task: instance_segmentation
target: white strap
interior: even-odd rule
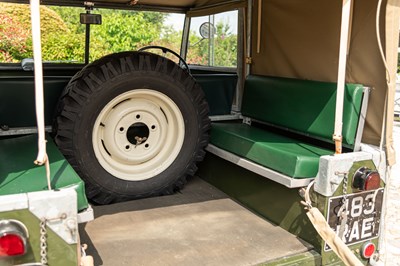
[[[322,238],[329,246],[340,258],[346,265],[351,266],[360,266],[364,265],[360,261],[350,249],[346,245],[336,234],[330,227],[328,223],[326,222],[325,218],[317,208],[313,207],[307,211],[307,215],[314,227]]]
[[[34,64],[35,86],[35,94],[36,114],[38,130],[38,154],[36,160],[33,162],[38,165],[42,165],[45,164],[46,172],[46,176],[49,190],[51,189],[50,180],[50,170],[48,157],[46,151],[45,129],[44,116],[44,103],[43,82],[42,59],[41,47],[40,20],[40,4],[39,0],[31,0],[30,4],[31,14],[32,34],[33,44]]]
[[[342,9],[341,31],[340,36],[339,59],[338,69],[337,92],[336,100],[335,121],[333,139],[335,142],[335,153],[338,154],[342,153],[342,142],[343,110],[343,105],[345,84],[345,80],[347,59],[348,44],[350,23],[351,11],[352,0],[343,0]]]
[[[307,215],[315,229],[321,237],[339,257],[346,265],[351,266],[361,266],[363,265],[360,261],[355,255],[347,246],[337,235],[331,228],[320,211],[316,208],[312,206],[310,195],[310,190],[314,183],[313,180],[304,191],[304,199],[306,200],[301,202],[305,207],[307,211]]]

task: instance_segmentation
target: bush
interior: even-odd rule
[[[30,28],[24,27],[22,25],[19,21],[15,19],[9,14],[4,13],[0,13],[0,60],[3,62],[16,62],[22,59],[27,57],[32,54],[32,48],[31,35]]]
[[[30,11],[29,5],[0,3],[0,50],[2,55],[1,59],[7,62],[17,62],[25,58],[33,57],[31,30]],[[51,40],[63,39],[70,34],[69,29],[58,14],[47,7],[42,6],[40,7],[41,17],[41,35],[42,42],[43,60],[62,60],[65,58],[57,58],[57,53],[54,53],[56,49],[53,42]],[[46,51],[50,48],[51,52]]]

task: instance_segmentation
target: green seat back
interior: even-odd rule
[[[336,83],[332,83],[285,78],[250,75],[246,79],[242,105],[242,114],[248,117],[299,133],[331,142],[334,129],[335,110],[336,100]],[[364,89],[362,85],[356,84],[346,84],[345,88],[343,120],[343,144],[354,145]]]

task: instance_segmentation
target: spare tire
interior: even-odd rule
[[[104,57],[88,65],[74,76],[67,86],[59,103],[55,127],[56,133],[55,140],[58,146],[69,162],[85,182],[87,197],[98,204],[105,204],[139,198],[170,194],[182,188],[186,181],[187,176],[193,175],[197,171],[196,163],[202,160],[205,153],[204,148],[208,144],[210,123],[208,116],[208,106],[203,91],[190,74],[168,59],[154,54],[143,52],[122,52]]]

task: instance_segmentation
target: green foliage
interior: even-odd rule
[[[16,62],[28,56],[32,52],[31,37],[30,27],[26,27],[24,20],[16,15],[22,13],[21,9],[13,9],[11,4],[0,3],[0,61],[5,62]]]
[[[224,24],[223,22],[219,22],[216,26],[217,32],[217,37],[215,40],[215,51],[214,66],[237,66],[237,36],[230,33],[231,30],[229,24]]]
[[[28,5],[0,3],[0,35],[1,43],[0,48],[3,52],[3,57],[6,57],[5,62],[18,62],[25,58],[33,57],[31,32],[30,9]],[[70,54],[67,56],[68,51],[64,51],[64,44],[67,44],[67,49],[77,40],[71,34],[70,30],[58,14],[54,11],[46,7],[41,6],[40,10],[41,16],[41,32],[42,54],[43,60],[68,60],[71,58],[76,58],[76,54]],[[59,57],[63,52],[65,57]],[[76,49],[69,50],[70,52]]]
[[[76,62],[84,62],[85,44],[85,25],[80,24],[80,13],[84,13],[83,9],[71,7],[58,7],[52,6],[50,8],[62,17],[69,30],[67,34],[63,34],[50,39],[45,53],[49,57],[53,54],[53,60],[58,60]],[[105,43],[102,43],[93,33],[93,29],[98,25],[92,25],[91,27],[92,31],[90,45],[90,60],[92,61],[105,55],[111,53],[107,48]]]
[[[22,27],[21,23],[13,18],[10,14],[0,13],[0,62],[13,62],[21,60],[31,54],[32,50],[31,45],[30,32],[27,27]]]
[[[106,51],[113,52],[135,50],[141,47],[149,44],[154,40],[159,38],[161,31],[164,16],[157,16],[157,14],[140,12],[128,11],[102,10],[101,13],[103,17],[103,24],[100,26],[92,26],[93,40],[105,44]]]
[[[237,64],[237,35],[231,33],[230,27],[228,23],[224,23],[221,21],[216,24],[216,33],[212,38],[208,39],[203,39],[199,36],[194,33],[196,32],[191,32],[189,40],[190,48],[188,52],[188,63],[193,64],[213,66],[235,67]]]
[[[82,36],[77,35],[73,37],[64,35],[52,35],[47,38],[45,45],[44,44],[42,54],[43,60],[50,61],[58,61],[79,62],[83,62],[84,58],[84,51],[83,46],[84,40],[81,38]]]
[[[202,39],[201,37],[197,36],[195,32],[191,31],[189,35],[189,47],[187,57],[187,62],[188,64],[201,65],[209,65],[208,54],[209,43],[210,39]]]
[[[182,31],[177,32],[179,31],[174,30],[172,26],[164,26],[166,27],[162,28],[161,35],[159,39],[155,39],[150,43],[142,46],[150,45],[154,45],[159,46],[166,47],[170,49],[179,54],[180,54],[181,41]],[[178,63],[179,59],[173,55],[168,53],[165,55],[159,49],[158,51],[154,50],[150,52],[152,52],[165,56],[174,62]]]
[[[102,25],[91,25],[90,56],[90,61],[108,54],[123,51],[135,50],[139,48],[150,44],[153,40],[158,39],[162,30],[164,21],[166,14],[151,12],[143,12],[116,10],[99,9],[93,11],[93,13],[102,15]],[[84,13],[84,9],[60,7],[51,7],[51,9],[58,13],[64,20],[70,31],[73,36],[61,36],[59,43],[51,46],[54,49],[49,49],[49,53],[57,52],[59,57],[68,61],[74,58],[83,58],[84,54],[85,26],[79,23],[80,13]],[[65,45],[66,51],[57,51]],[[57,38],[53,39],[56,43]]]

